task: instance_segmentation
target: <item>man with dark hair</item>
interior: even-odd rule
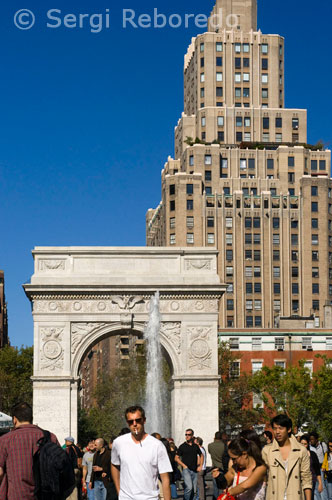
[[[225,472],[222,460],[225,450],[225,445],[222,439],[222,433],[218,431],[215,434],[214,441],[208,445],[208,451],[211,457],[212,463],[213,468],[218,468],[223,475]],[[213,478],[213,500],[217,500],[219,494],[219,490],[215,478]]]
[[[74,443],[74,439],[71,435],[65,438],[65,443],[66,447],[65,450],[68,455],[74,471],[75,476],[76,486],[71,494],[68,498],[68,500],[80,500],[81,496],[81,490],[80,485],[81,487],[82,467],[82,457],[83,455],[79,448]]]
[[[264,447],[262,453],[263,458],[268,468],[268,485],[266,499],[283,500],[302,500],[304,491],[305,500],[311,500],[312,478],[310,467],[310,458],[307,451],[296,439],[292,434],[292,420],[286,415],[281,414],[274,417],[271,421],[271,426],[273,430],[275,438],[273,443]]]
[[[33,456],[36,452],[38,448],[37,443],[39,439],[44,437],[43,431],[37,426],[32,424],[32,409],[30,405],[26,403],[21,403],[13,407],[11,414],[13,419],[14,429],[13,431],[0,437],[0,498],[7,500],[35,500],[34,491],[35,485],[33,471]],[[58,442],[54,434],[51,434],[51,440],[56,443]]]
[[[178,447],[175,459],[178,464],[182,466],[182,473],[185,487],[184,490],[184,500],[192,500],[196,494],[197,486],[197,473],[202,470],[203,460],[203,456],[199,446],[194,443],[194,433],[193,429],[187,429],[185,432],[185,437],[186,441]]]
[[[106,500],[108,483],[110,482],[111,462],[111,451],[108,449],[106,449],[106,444],[104,438],[97,438],[95,441],[95,445],[96,451],[93,458],[93,462],[92,473],[89,485],[89,489],[94,489],[94,500]]]
[[[166,448],[163,443],[145,432],[144,424],[146,420],[144,409],[139,406],[131,406],[125,412],[125,416],[130,432],[119,437],[113,442],[112,453],[112,476],[119,496],[119,500],[158,500],[158,473],[162,482],[163,494],[165,500],[171,500],[170,485],[170,479],[169,475],[172,471]]]

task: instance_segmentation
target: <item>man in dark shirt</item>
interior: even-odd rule
[[[218,431],[215,434],[214,441],[208,445],[208,451],[210,455],[212,460],[212,464],[213,468],[218,468],[220,472],[225,472],[222,460],[225,450],[225,445],[222,439],[222,433]],[[219,495],[219,490],[216,483],[216,481],[213,477],[213,499],[216,500]]]
[[[44,436],[43,431],[37,426],[32,424],[32,409],[30,405],[26,403],[20,403],[13,408],[11,413],[13,420],[14,430],[0,438],[0,500],[35,500],[34,491],[35,485],[33,471],[33,456],[36,452],[38,448],[37,444],[38,440]],[[55,434],[51,434],[51,440],[58,444]]]
[[[94,496],[95,500],[106,500],[107,494],[107,487],[110,480],[111,464],[111,451],[108,449],[106,449],[106,444],[103,438],[98,438],[95,442],[96,447],[96,451],[94,455],[93,464],[93,469],[89,486],[90,489],[94,489]]]
[[[203,460],[203,456],[199,446],[194,443],[194,431],[191,429],[187,429],[185,433],[185,442],[179,446],[175,459],[178,464],[182,466],[183,471],[182,473],[185,487],[184,492],[184,500],[191,500],[193,499],[197,489],[197,472],[202,470]]]

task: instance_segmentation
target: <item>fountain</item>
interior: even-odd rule
[[[151,298],[150,307],[149,319],[144,332],[144,337],[146,341],[147,372],[146,379],[146,385],[145,406],[147,418],[147,423],[146,428],[149,433],[158,432],[164,437],[168,436],[169,426],[167,419],[167,412],[165,411],[166,399],[166,384],[163,377],[163,359],[161,351],[160,336],[160,322],[159,299],[159,291]]]

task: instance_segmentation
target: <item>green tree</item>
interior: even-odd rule
[[[312,383],[312,390],[309,401],[310,415],[309,423],[311,430],[316,429],[319,434],[326,440],[331,439],[332,419],[332,371],[331,358],[328,359],[326,356],[320,356],[316,356],[323,358],[324,362],[320,369],[313,374]]]
[[[0,350],[0,410],[6,413],[10,413],[12,406],[23,401],[32,404],[32,384],[31,377],[33,373],[33,347],[24,347],[18,348],[6,346]]]
[[[229,426],[233,429],[242,428],[249,428],[258,423],[262,420],[261,409],[252,408],[252,390],[250,382],[251,378],[251,374],[242,374],[236,377],[235,364],[238,359],[240,354],[231,352],[227,342],[220,343],[218,355],[219,357],[219,373],[220,377],[219,390],[219,428],[224,429]]]
[[[291,366],[285,370],[279,366],[269,367],[265,366],[258,372],[253,375],[250,382],[252,390],[262,398],[265,404],[264,415],[265,420],[269,420],[271,416],[277,413],[285,413],[291,417],[295,426],[300,427],[309,420],[310,405],[309,402],[310,398],[311,378],[309,370],[304,367],[304,361],[300,361],[298,366]]]

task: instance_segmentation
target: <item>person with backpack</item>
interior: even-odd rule
[[[72,465],[74,471],[76,483],[76,487],[72,493],[68,498],[68,500],[81,500],[81,490],[82,468],[82,459],[83,455],[80,449],[74,443],[74,438],[70,436],[65,438],[66,449],[65,450],[68,455]]]
[[[23,402],[13,407],[11,414],[13,419],[14,429],[0,438],[0,500],[64,500],[72,491],[74,478],[66,454],[61,448],[55,435],[41,429],[37,426],[32,424],[32,407],[27,403]]]

